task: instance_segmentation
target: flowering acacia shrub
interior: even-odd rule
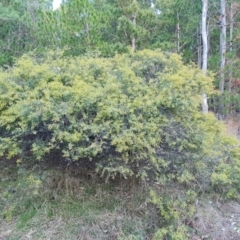
[[[49,157],[53,152],[70,162],[81,160],[96,164],[97,169],[114,175],[120,173],[125,176],[134,175],[143,177],[150,176],[156,176],[160,178],[164,175],[174,176],[179,182],[186,183],[193,181],[197,178],[204,182],[206,178],[202,175],[207,173],[209,182],[214,167],[221,157],[227,155],[223,148],[226,141],[221,139],[221,127],[211,114],[205,115],[200,112],[202,92],[212,93],[213,89],[211,78],[202,75],[201,71],[192,65],[184,66],[179,55],[157,51],[146,50],[117,56],[111,58],[85,57],[77,58],[68,58],[56,53],[49,52],[46,57],[37,57],[25,55],[15,63],[13,68],[0,71],[0,155],[10,158],[17,156],[19,162],[31,159],[44,159],[53,160]],[[217,172],[213,179],[219,179]]]

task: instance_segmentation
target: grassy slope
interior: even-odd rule
[[[158,216],[153,206],[146,203],[148,195],[148,191],[146,187],[139,184],[123,180],[117,183],[110,183],[98,182],[89,175],[81,177],[61,171],[45,171],[34,170],[39,175],[45,175],[43,185],[39,190],[37,196],[32,193],[37,189],[26,181],[27,172],[17,175],[14,168],[10,170],[6,168],[1,170],[0,197],[0,239],[16,240],[17,239],[72,239],[150,239],[158,224]]]
[[[78,172],[68,172],[60,170],[50,170],[46,171],[39,169],[35,169],[36,176],[42,176],[43,185],[40,188],[26,180],[29,175],[29,171],[18,171],[13,164],[1,168],[0,175],[0,240],[35,239],[82,240],[99,239],[140,240],[151,239],[155,231],[161,227],[161,221],[157,212],[154,206],[148,202],[149,194],[149,185],[136,182],[132,180],[120,180],[111,182],[107,184],[99,179],[95,179],[94,174],[82,175],[80,177]],[[189,239],[199,240],[202,239],[220,239],[218,240],[240,239],[240,205],[236,202],[221,203],[217,198],[210,201],[205,195],[205,198],[201,198],[196,202],[197,210],[196,215],[185,224],[189,227]],[[166,193],[168,189],[161,189],[161,187],[151,185],[160,193]],[[32,194],[38,189],[38,195]]]

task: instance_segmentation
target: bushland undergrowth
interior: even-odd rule
[[[240,217],[239,204],[235,203],[225,204],[222,194],[212,192],[203,194],[199,194],[190,188],[185,187],[173,182],[167,185],[139,181],[135,178],[111,180],[107,183],[95,173],[84,174],[81,170],[60,168],[51,168],[42,165],[29,168],[18,168],[9,164],[0,170],[1,181],[0,186],[0,237],[8,240],[23,239],[82,239],[102,239],[122,239],[126,240],[135,239],[203,239],[204,236],[209,236],[205,239],[212,239],[216,236],[220,236],[222,240],[233,239],[238,239],[239,235],[238,230],[240,226]]]
[[[33,161],[53,163],[64,161],[68,164],[67,169],[73,166],[81,169],[87,166],[104,179],[106,185],[110,180],[122,178],[138,179],[144,182],[156,183],[166,189],[178,189],[178,191],[162,195],[153,187],[147,202],[156,206],[159,210],[160,230],[156,232],[154,239],[188,239],[187,221],[194,217],[195,210],[194,203],[198,197],[208,192],[217,193],[221,198],[238,199],[240,184],[240,153],[237,140],[226,135],[223,125],[216,120],[213,114],[204,114],[200,112],[202,92],[214,93],[211,76],[205,76],[193,65],[184,66],[179,55],[155,51],[145,50],[139,52],[116,56],[112,58],[101,58],[96,54],[74,58],[68,58],[57,52],[50,52],[43,56],[25,55],[16,62],[13,68],[0,70],[0,157],[9,159],[16,158],[17,165],[24,166],[31,165]],[[73,187],[79,180],[63,176],[55,177],[50,171],[51,181],[48,185],[50,190],[55,178],[55,184],[52,189],[65,189],[65,194],[76,195],[80,190]],[[33,196],[38,195],[45,180],[44,173],[34,175],[34,171],[23,177],[23,182],[28,190],[32,189]],[[6,220],[12,219],[15,212],[21,211],[21,207],[17,207],[13,204],[8,207],[4,206],[2,217]],[[3,199],[11,198],[12,194],[10,190],[2,195]],[[44,199],[52,200],[43,193]],[[125,239],[140,239],[133,236]]]

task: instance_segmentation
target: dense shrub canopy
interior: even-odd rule
[[[202,75],[201,71],[192,65],[184,66],[179,55],[155,51],[145,50],[139,52],[116,56],[112,58],[100,58],[96,56],[76,58],[63,57],[61,53],[51,52],[45,57],[25,56],[18,60],[13,68],[0,71],[0,154],[11,158],[17,155],[19,162],[28,159],[48,159],[52,161],[49,154],[56,153],[69,162],[81,160],[87,162],[92,161],[97,167],[112,174],[120,173],[126,176],[133,174],[144,177],[150,172],[155,172],[154,176],[164,173],[177,173],[179,180],[183,182],[198,176],[197,166],[201,166],[201,173],[204,167],[214,169],[212,159],[219,161],[219,154],[224,154],[222,150],[218,152],[222,147],[221,133],[219,124],[210,113],[207,117],[199,111],[201,103],[201,95],[203,91],[208,93],[212,91],[211,78]]]

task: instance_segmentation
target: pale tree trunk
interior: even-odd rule
[[[85,9],[83,15],[84,13],[84,20],[83,18],[84,22],[84,31],[85,29],[86,39],[87,43],[91,42],[90,41],[89,27],[88,20],[88,13]]]
[[[180,25],[179,12],[177,14],[177,53],[181,52],[180,51]]]
[[[207,20],[208,4],[208,0],[202,0],[202,41],[203,45],[202,62],[202,70],[204,75],[206,75],[207,71],[208,55],[208,46],[207,29]],[[204,91],[204,93],[202,93],[203,102],[202,103],[202,109],[203,113],[208,113],[208,106],[207,99],[207,95]]]
[[[197,43],[198,55],[198,59],[197,64],[198,62],[198,66],[201,70],[202,66],[202,36],[201,29],[201,25],[200,23],[200,28],[197,28]]]
[[[136,39],[134,35],[133,36],[131,40],[131,45],[133,50],[135,51],[136,49]],[[135,29],[136,27],[136,14],[134,13],[132,17],[132,22]]]
[[[232,70],[233,66],[233,61],[232,57],[233,47],[233,4],[231,1],[230,6],[230,45],[229,50],[231,53],[230,59],[230,63],[229,80],[229,92],[231,92],[232,87],[233,71],[232,73],[233,69]]]
[[[85,28],[86,36],[88,44],[90,41],[89,28],[89,26],[87,22],[86,21]]]
[[[136,49],[136,42],[135,33],[133,33],[131,40],[131,46],[134,52]],[[133,27],[135,30],[136,26],[136,22],[137,14],[135,11],[132,15],[132,21]],[[137,3],[136,0],[133,0],[132,4],[135,5]]]
[[[225,76],[224,72],[226,60],[226,0],[221,0],[221,25],[220,44],[221,58],[221,62],[220,71],[221,69],[220,78],[219,89],[222,94],[224,92],[225,80]]]

